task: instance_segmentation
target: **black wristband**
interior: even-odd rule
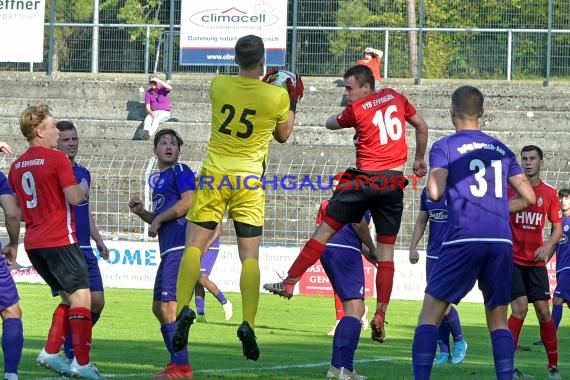
[[[297,103],[297,101],[292,101],[291,99],[290,104],[290,111],[294,112],[295,113],[296,113]]]

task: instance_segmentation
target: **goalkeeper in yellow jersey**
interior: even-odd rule
[[[256,361],[260,355],[254,330],[259,299],[260,277],[258,258],[264,220],[265,196],[261,179],[266,166],[269,143],[272,138],[283,144],[292,133],[297,101],[303,96],[303,85],[300,76],[296,75],[296,81],[287,80],[287,91],[280,87],[266,83],[259,78],[265,63],[265,48],[261,38],[252,34],[239,38],[235,46],[235,60],[239,67],[238,76],[218,75],[213,79],[210,88],[210,97],[212,108],[211,134],[199,179],[208,178],[208,185],[199,180],[187,218],[186,246],[180,266],[177,285],[177,325],[173,339],[173,348],[182,347],[187,343],[189,330],[196,314],[189,307],[194,289],[200,278],[200,260],[216,227],[221,221],[227,207],[234,222],[239,254],[242,265],[240,277],[240,288],[242,297],[243,321],[236,332],[242,343],[244,357]],[[271,81],[272,76],[266,76],[265,80]],[[247,184],[241,183],[247,176]]]

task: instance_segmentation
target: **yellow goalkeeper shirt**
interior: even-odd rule
[[[268,84],[257,79],[248,78],[241,76],[218,75],[212,81],[210,88],[210,97],[212,108],[211,133],[206,156],[203,164],[204,168],[227,175],[262,175],[265,169],[269,144],[277,124],[286,122],[289,114],[289,97],[287,91],[280,87]]]

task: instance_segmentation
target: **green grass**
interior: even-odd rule
[[[227,297],[234,303],[234,318],[229,322],[224,321],[222,307],[208,294],[206,309],[208,324],[198,323],[192,327],[190,337],[190,356],[196,379],[324,379],[330,358],[332,338],[326,335],[334,322],[334,303],[331,297],[297,296],[288,301],[269,294],[261,295],[256,329],[261,355],[257,362],[248,361],[242,356],[241,345],[235,334],[241,320],[241,300],[239,294],[229,293]],[[106,308],[94,330],[92,352],[92,359],[106,377],[121,379],[150,379],[152,373],[161,370],[168,360],[158,325],[151,311],[152,290],[106,289]],[[411,344],[421,302],[412,301],[392,301],[388,313],[387,340],[383,345],[370,340],[369,330],[363,331],[355,359],[355,370],[371,379],[411,379]],[[45,341],[53,311],[58,299],[51,299],[49,289],[44,285],[19,284],[23,314],[25,340],[24,355],[20,370],[20,379],[54,379],[51,373],[35,365],[35,358]],[[446,365],[434,367],[432,379],[494,379],[492,351],[482,305],[464,303],[458,307],[469,348],[466,362],[457,366]],[[516,366],[537,378],[546,378],[546,356],[541,346],[532,346],[533,352],[519,352],[516,356]],[[566,309],[559,333],[560,368],[562,375],[570,376],[570,329],[568,321],[570,312]],[[535,315],[530,311],[521,338],[521,345],[531,345],[539,333]],[[374,311],[374,300],[368,298],[367,305]]]

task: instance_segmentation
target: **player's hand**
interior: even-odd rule
[[[4,153],[5,154],[11,154],[13,151],[11,147],[5,142],[4,141],[0,141],[0,152]]]
[[[415,264],[419,261],[419,254],[416,248],[410,248],[409,255],[409,259],[410,263]]]
[[[100,257],[105,260],[107,260],[109,257],[110,256],[109,251],[107,247],[104,243],[105,242],[100,242],[95,244],[99,252]]]
[[[536,249],[534,256],[534,261],[537,262],[541,261],[546,262],[548,259],[550,250],[550,246],[546,244]]]
[[[11,246],[12,245],[7,245],[2,249],[2,253],[5,257],[5,258],[7,265],[11,265],[12,264],[16,261],[17,255],[17,247]]]
[[[296,77],[296,81],[295,85],[290,78],[286,80],[287,86],[287,88],[291,102],[297,102],[303,97],[304,93],[304,85],[301,76],[297,73],[295,73]]]
[[[427,173],[427,164],[426,164],[424,159],[422,158],[420,159],[415,159],[414,163],[413,164],[413,171],[414,175],[416,175],[422,177],[426,175]]]
[[[137,215],[140,215],[143,211],[144,209],[143,204],[139,196],[137,195],[133,195],[135,196],[132,196],[129,202],[129,207],[131,211],[132,212]]]

